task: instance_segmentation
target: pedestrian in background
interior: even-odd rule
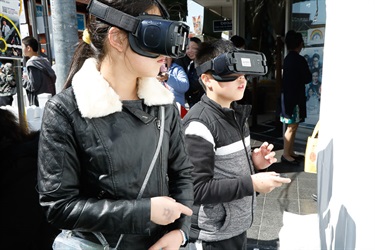
[[[151,249],[177,249],[186,242],[190,226],[191,207],[193,202],[192,166],[187,156],[180,121],[180,116],[174,102],[173,94],[160,84],[156,77],[165,60],[164,55],[146,52],[135,44],[130,42],[131,33],[107,22],[107,17],[96,17],[92,17],[75,52],[64,90],[50,99],[45,106],[40,139],[38,187],[40,194],[40,203],[44,207],[48,221],[64,231],[54,241],[54,249],[66,249],[68,244],[75,242],[84,243],[91,246],[138,250]],[[119,15],[137,17],[141,14],[145,19],[149,15],[153,18],[157,15],[166,18],[167,12],[159,1],[151,0],[130,1],[116,0],[92,1],[89,13],[96,15],[103,10],[115,11]],[[151,169],[152,161],[155,167]],[[156,151],[160,144],[160,151]]]
[[[302,34],[294,31],[295,30],[291,30],[286,33],[285,42],[288,52],[288,53],[284,60],[283,67],[283,72],[281,94],[281,108],[280,121],[286,125],[287,127],[284,133],[284,143],[283,154],[280,159],[284,162],[297,165],[303,160],[303,157],[296,154],[294,150],[294,146],[295,138],[299,123],[303,122],[306,117],[306,102],[305,85],[312,81],[312,76],[307,62],[305,58],[299,54],[304,46]]]
[[[189,58],[190,62],[187,68],[187,73],[189,81],[189,88],[185,95],[189,108],[192,108],[201,98],[204,93],[204,90],[199,81],[199,78],[197,74],[195,69],[195,65],[194,61],[196,56],[197,51],[201,42],[200,38],[195,37],[191,37],[189,43],[188,48],[186,54]]]
[[[52,96],[56,94],[56,86],[55,88],[56,77],[55,73],[51,66],[51,63],[47,59],[43,57],[38,55],[39,48],[39,44],[37,40],[30,36],[28,36],[22,39],[22,44],[23,56],[28,58],[26,65],[26,71],[23,75],[23,86],[26,90],[27,95],[30,107],[32,105],[39,106],[38,95],[44,93],[50,93]]]
[[[186,102],[185,97],[185,92],[188,90],[189,86],[189,81],[186,73],[181,66],[175,63],[174,59],[170,57],[166,57],[166,64],[167,70],[164,75],[159,76],[159,80],[163,81],[163,82],[166,86],[174,95],[176,101],[181,107],[181,112],[185,114],[186,113],[185,106]]]
[[[193,176],[194,182],[194,205],[190,237],[193,245],[191,249],[227,249],[246,250],[247,238],[246,232],[252,224],[256,196],[256,192],[267,193],[285,183],[290,183],[290,178],[281,178],[276,172],[255,172],[266,168],[276,161],[273,145],[266,142],[251,152],[250,135],[247,119],[250,115],[251,106],[247,105],[238,105],[235,101],[242,98],[247,82],[244,73],[228,73],[221,75],[212,68],[201,73],[200,80],[205,88],[206,94],[187,114],[183,120],[183,126],[188,154],[194,166]],[[197,67],[206,62],[217,60],[217,65],[225,69],[225,60],[219,61],[218,56],[228,52],[237,51],[231,41],[217,40],[202,43],[197,53],[196,60]]]

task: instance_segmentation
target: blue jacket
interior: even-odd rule
[[[169,76],[167,83],[168,85],[171,89],[175,97],[176,102],[180,103],[184,108],[185,106],[185,93],[189,88],[189,81],[186,73],[181,66],[173,62],[168,70]]]

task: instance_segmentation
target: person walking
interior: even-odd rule
[[[189,233],[191,208],[193,201],[193,187],[191,173],[193,167],[188,158],[181,129],[180,116],[175,104],[173,94],[164,87],[156,78],[161,66],[168,51],[159,51],[151,48],[147,50],[138,43],[133,43],[137,38],[120,23],[123,17],[126,22],[145,20],[144,25],[148,24],[148,19],[166,23],[166,28],[173,24],[183,26],[181,22],[166,20],[168,14],[164,6],[157,0],[124,1],[120,0],[93,0],[89,3],[88,11],[92,17],[75,52],[63,91],[54,96],[46,103],[43,117],[38,155],[39,159],[38,188],[40,195],[40,203],[45,210],[48,221],[64,231],[55,239],[54,249],[67,249],[67,245],[76,243],[105,248],[141,250],[148,249],[177,249],[185,243]],[[145,36],[155,35],[147,27]],[[113,15],[100,15],[107,11]],[[179,34],[173,33],[169,37],[175,37]],[[161,44],[162,49],[166,48],[165,44]],[[115,14],[118,18],[112,18]]]
[[[30,36],[28,36],[22,39],[22,44],[23,56],[28,58],[26,65],[26,71],[23,76],[23,86],[26,90],[27,95],[30,107],[32,105],[39,106],[38,95],[44,93],[50,93],[52,96],[56,94],[56,86],[55,88],[56,77],[55,73],[51,66],[51,63],[47,59],[43,57],[38,55],[39,48],[39,44],[37,40]]]
[[[194,204],[190,236],[191,242],[188,246],[192,249],[227,249],[246,250],[247,238],[246,232],[250,227],[253,220],[256,192],[267,193],[283,184],[292,182],[289,178],[282,178],[277,172],[255,172],[265,169],[276,161],[273,145],[266,142],[251,152],[250,133],[247,121],[251,109],[250,105],[239,105],[235,101],[242,98],[247,83],[245,73],[237,72],[230,72],[222,73],[216,71],[226,68],[231,69],[226,64],[229,60],[220,56],[228,52],[238,51],[231,41],[216,40],[202,43],[196,57],[197,72],[203,71],[199,78],[205,89],[206,93],[202,98],[187,114],[183,119],[183,129],[189,157],[194,166],[193,176],[194,180]],[[211,66],[214,62],[219,67],[204,68],[200,66],[208,62]]]
[[[283,155],[280,157],[282,162],[298,165],[303,158],[295,153],[294,148],[294,142],[299,123],[303,122],[306,117],[306,102],[305,85],[312,81],[312,76],[307,62],[304,57],[299,54],[304,46],[302,34],[290,29],[286,34],[285,41],[288,53],[284,60],[283,67],[283,72],[281,94],[281,108],[280,121],[287,126],[284,135],[284,142]]]

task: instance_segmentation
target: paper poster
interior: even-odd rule
[[[19,29],[19,15],[21,11],[22,1],[8,0],[1,0],[0,3],[1,14],[0,15],[0,27],[1,25],[0,34],[0,57],[22,57],[22,52],[21,37]]]
[[[320,110],[320,106],[322,87],[323,51],[323,47],[309,47],[305,48],[301,51],[301,55],[305,57],[305,58],[308,63],[312,76],[312,81],[305,86],[306,94],[306,106],[307,116],[305,120],[305,123],[314,125],[319,119]]]
[[[324,44],[324,42],[325,28],[323,27],[321,28],[314,28],[308,29],[307,42],[306,46],[307,45],[311,45]]]

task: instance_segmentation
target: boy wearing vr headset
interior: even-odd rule
[[[253,219],[253,209],[255,205],[256,192],[267,193],[285,183],[290,183],[291,179],[280,177],[276,172],[265,172],[257,173],[256,171],[266,168],[276,161],[273,145],[266,142],[251,152],[250,133],[247,121],[251,107],[246,105],[238,105],[235,101],[242,98],[247,82],[246,77],[265,74],[267,70],[263,54],[251,51],[237,51],[230,41],[217,40],[202,43],[196,57],[197,72],[206,93],[202,98],[187,114],[183,120],[183,127],[187,151],[194,166],[193,176],[194,182],[194,203],[190,239],[197,249],[246,249],[247,236],[245,231],[251,227]]]
[[[181,129],[180,116],[172,94],[156,78],[160,68],[165,62],[165,56],[178,57],[185,54],[189,29],[184,23],[167,20],[168,13],[158,0],[92,0],[88,6],[88,11],[92,16],[83,37],[75,52],[64,90],[49,100],[45,106],[38,153],[38,190],[40,194],[40,202],[46,213],[48,221],[63,231],[54,241],[54,249],[84,249],[177,249],[186,242],[190,227],[191,208],[193,201],[192,166],[187,156]]]

